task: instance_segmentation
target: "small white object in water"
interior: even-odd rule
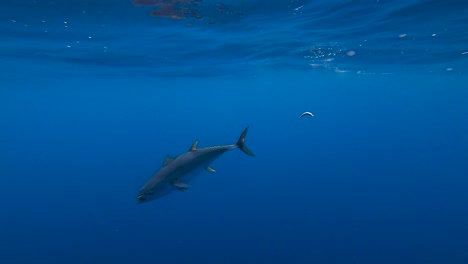
[[[306,115],[313,117],[314,115],[310,112],[305,112],[301,114],[299,118],[299,119]]]

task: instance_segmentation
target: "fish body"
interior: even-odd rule
[[[193,144],[189,151],[175,157],[166,156],[162,166],[141,189],[137,195],[137,202],[140,203],[157,199],[168,194],[173,191],[176,190],[187,192],[189,186],[187,183],[197,174],[203,170],[207,170],[211,172],[216,172],[208,165],[228,150],[239,148],[245,153],[253,157],[253,154],[246,148],[244,141],[248,128],[246,128],[243,132],[236,144],[209,147],[205,148],[197,149],[198,140]]]

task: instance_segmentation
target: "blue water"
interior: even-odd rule
[[[468,2],[460,0],[342,1],[335,0],[253,1],[202,1],[199,5],[179,3],[192,11],[179,19],[154,15],[159,6],[143,6],[129,0],[1,1],[0,7],[0,263],[15,263],[385,263],[468,263]],[[250,126],[245,143],[256,156],[251,158],[238,150],[228,151],[211,165],[217,173],[204,172],[192,181],[189,192],[175,192],[158,200],[138,205],[135,197],[141,187],[161,165],[166,154],[175,156],[187,151],[196,139],[199,147],[235,143],[244,128]],[[297,119],[303,111],[311,111],[316,116]]]

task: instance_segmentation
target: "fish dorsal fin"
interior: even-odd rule
[[[195,151],[196,149],[197,143],[198,145],[198,140],[194,142],[190,149],[190,151]]]
[[[169,164],[174,160],[176,159],[168,155],[166,155],[166,156],[163,163],[163,167],[168,165]]]

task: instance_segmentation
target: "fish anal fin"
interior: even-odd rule
[[[169,164],[176,159],[168,155],[166,155],[166,156],[163,163],[163,167],[168,165]]]
[[[198,143],[198,140],[194,142],[190,149],[190,151],[195,151]]]
[[[213,172],[213,173],[217,171],[209,166],[206,168],[209,172]]]

